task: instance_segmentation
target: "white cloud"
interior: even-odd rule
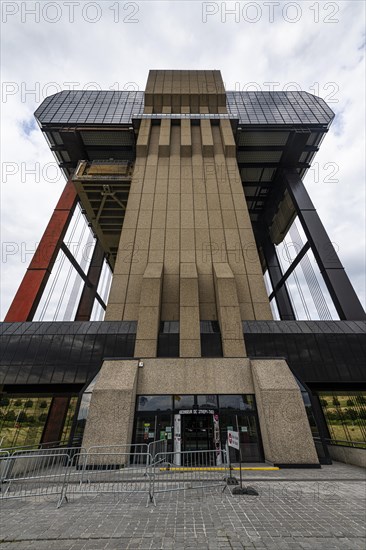
[[[82,89],[87,83],[95,82],[103,88],[134,82],[143,90],[149,68],[220,68],[228,90],[233,89],[237,82],[241,89],[247,82],[256,82],[265,90],[264,82],[279,82],[278,90],[291,81],[306,90],[319,89],[319,95],[338,102],[329,104],[341,120],[330,129],[315,160],[320,166],[320,181],[315,183],[310,172],[307,178],[307,187],[332,240],[339,245],[339,255],[359,295],[364,299],[364,207],[364,78],[365,74],[363,42],[364,2],[297,2],[303,13],[298,23],[287,23],[281,14],[286,2],[275,8],[275,19],[272,24],[262,2],[262,18],[255,24],[244,20],[242,9],[247,2],[241,3],[241,15],[238,23],[228,14],[226,23],[221,23],[220,2],[216,4],[220,11],[202,23],[202,2],[138,2],[137,23],[122,22],[131,12],[120,2],[119,23],[113,23],[114,12],[110,9],[117,2],[99,1],[102,17],[96,24],[85,21],[80,12],[88,2],[81,2],[75,7],[75,23],[68,23],[68,9],[62,1],[58,2],[62,15],[59,22],[52,24],[42,18],[38,24],[29,15],[21,22],[21,5],[26,4],[28,8],[35,2],[18,2],[19,13],[9,17],[2,27],[2,66],[3,92],[13,87],[14,95],[2,96],[2,163],[24,164],[28,169],[38,162],[41,167],[40,182],[30,175],[23,182],[21,170],[2,184],[2,202],[1,221],[3,242],[26,243],[30,249],[39,240],[63,186],[62,177],[55,183],[47,182],[42,175],[42,168],[54,159],[40,131],[32,129],[31,122],[34,111],[47,93],[55,93],[48,83],[55,83],[61,89],[69,82],[79,82]],[[2,262],[2,316],[4,316],[27,265],[17,254]],[[329,173],[323,166],[331,161],[339,166],[338,183],[326,183],[323,178]],[[314,22],[315,13],[309,7],[319,4],[319,23]],[[325,17],[339,19],[339,23],[324,23]],[[334,15],[328,5],[339,6],[339,12]],[[235,2],[228,2],[226,8],[232,8]]]

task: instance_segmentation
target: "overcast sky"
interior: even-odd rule
[[[361,1],[331,2],[211,2],[189,1],[79,2],[1,2],[2,37],[1,41],[2,81],[2,143],[1,150],[2,172],[1,199],[2,258],[1,319],[5,315],[31,257],[30,253],[40,238],[64,185],[64,179],[50,163],[56,163],[33,117],[33,113],[45,97],[62,89],[144,89],[149,69],[220,69],[227,89],[302,89],[322,96],[336,113],[336,118],[306,179],[307,188],[359,296],[365,303],[365,148],[364,131],[365,109],[365,4]]]

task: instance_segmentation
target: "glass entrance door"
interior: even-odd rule
[[[214,449],[213,432],[213,419],[212,415],[198,414],[185,414],[181,416],[182,420],[182,451],[202,451]]]

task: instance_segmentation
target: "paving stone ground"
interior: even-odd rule
[[[336,463],[331,466],[324,466],[319,470],[282,470],[275,472],[245,472],[245,483],[257,489],[259,496],[233,496],[228,487],[224,493],[217,487],[164,493],[157,496],[156,506],[146,507],[146,498],[143,494],[74,495],[57,510],[54,496],[2,501],[1,508],[0,550],[127,550],[134,549],[215,550],[219,549],[296,550],[365,550],[366,496],[366,471],[360,468]]]

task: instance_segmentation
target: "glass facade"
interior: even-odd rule
[[[366,393],[362,392],[339,392],[321,392],[318,394],[327,425],[330,439],[336,444],[346,445],[351,443],[362,448],[366,448]]]
[[[35,117],[43,124],[115,124],[126,124],[131,123],[133,116],[143,113],[144,101],[144,92],[138,91],[63,91],[47,98],[44,101],[35,113]]]
[[[42,437],[47,420],[51,405],[53,396],[49,395],[15,394],[4,394],[0,395],[0,447],[4,448],[24,446],[37,446],[42,443]],[[60,444],[67,444],[71,434],[71,429],[77,405],[77,396],[71,396],[60,440]]]
[[[239,119],[240,124],[322,124],[329,125],[335,115],[323,100],[304,91],[261,92],[255,91],[237,92],[227,91],[227,108],[232,117]]]
[[[133,118],[141,118],[144,110],[144,91],[86,91],[78,90],[76,91],[63,91],[45,99],[35,113],[36,117],[41,125],[46,124],[131,124]],[[299,124],[319,124],[328,126],[335,115],[323,100],[304,91],[261,92],[257,91],[226,91],[229,118],[238,119],[239,124],[276,124],[286,125]],[[217,119],[224,116],[216,115]],[[214,115],[209,114],[210,119]]]
[[[107,322],[82,322],[59,322],[5,323],[1,325],[0,342],[1,346],[0,369],[1,385],[56,384],[72,384],[77,394],[85,384],[93,378],[103,362],[104,357],[133,357],[136,329],[137,323],[132,321]]]
[[[77,412],[77,416],[73,435],[73,440],[80,444],[81,444],[82,439],[88,414],[92,395],[92,393],[98,378],[98,373],[84,391],[81,398],[79,407]]]
[[[264,460],[257,413],[254,395],[224,395],[209,394],[205,395],[165,395],[137,396],[133,443],[138,444],[143,443],[147,444],[160,439],[166,439],[168,451],[174,451],[174,429],[176,416],[180,415],[182,424],[181,433],[182,451],[215,450],[214,431],[214,417],[219,426],[221,448],[225,448],[227,440],[227,430],[230,429],[239,432],[242,459],[245,462],[256,462]],[[230,447],[230,457],[233,462],[237,462],[241,459],[239,452]]]

